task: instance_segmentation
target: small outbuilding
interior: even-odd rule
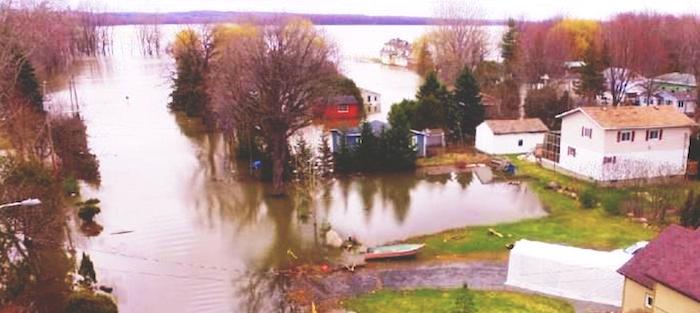
[[[538,144],[543,144],[545,135],[549,130],[545,124],[538,118],[528,118],[526,119],[504,120],[487,120],[480,124],[476,129],[476,139],[475,146],[478,150],[488,154],[498,155],[501,154],[521,154],[533,152]]]

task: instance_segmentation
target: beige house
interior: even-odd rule
[[[685,175],[691,130],[697,124],[684,114],[671,107],[651,107],[623,106],[621,107],[580,107],[561,114],[557,117],[562,119],[560,136],[557,140],[558,157],[556,166],[585,179],[602,182],[607,182],[632,179]]]
[[[693,231],[674,225],[665,230],[653,241],[640,251],[629,261],[617,271],[625,277],[623,292],[622,313],[640,312],[661,313],[700,313],[700,247],[700,231]]]

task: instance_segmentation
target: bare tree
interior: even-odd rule
[[[313,104],[326,95],[337,76],[337,55],[335,46],[307,20],[292,19],[257,28],[256,33],[232,42],[226,49],[219,66],[217,97],[229,114],[228,118],[237,124],[245,124],[257,128],[265,140],[266,148],[272,160],[274,194],[280,195],[285,193],[284,173],[289,155],[288,140],[296,131],[311,124]]]
[[[141,46],[141,50],[143,55],[151,56],[155,55],[159,56],[161,52],[161,47],[162,31],[160,25],[159,19],[159,15],[154,14],[149,22],[139,25],[137,29],[137,34],[138,40]]]
[[[465,66],[473,70],[484,59],[487,52],[488,36],[484,29],[482,20],[483,16],[481,9],[476,2],[468,1],[445,0],[441,2],[436,12],[438,20],[438,26],[432,37],[432,42],[436,66],[440,78],[449,85],[453,84],[458,74]]]
[[[653,76],[659,75],[662,69],[666,66],[667,54],[660,39],[662,34],[655,30],[659,26],[655,26],[655,16],[630,14],[628,13],[619,15],[603,25],[603,39],[604,43],[603,50],[605,61],[607,67],[605,75],[609,89],[612,95],[612,101],[614,105],[619,105],[624,99],[625,93],[631,81],[639,74],[650,76],[647,88],[649,93],[653,93]]]

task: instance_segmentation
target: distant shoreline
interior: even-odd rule
[[[270,21],[278,18],[295,17],[302,17],[310,20],[317,25],[435,25],[438,20],[428,17],[384,16],[354,15],[346,14],[306,14],[265,12],[205,11],[190,11],[186,12],[152,13],[130,12],[118,12],[98,13],[102,25],[114,26],[119,25],[166,24],[197,24],[220,23],[237,23],[249,21]],[[505,20],[481,20],[477,22],[484,25],[505,25]]]

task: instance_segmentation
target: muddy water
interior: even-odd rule
[[[378,244],[466,225],[482,225],[542,216],[544,212],[535,196],[525,188],[503,184],[483,185],[469,174],[430,176],[403,174],[341,178],[331,181],[318,191],[314,205],[304,210],[297,208],[292,198],[268,198],[268,186],[247,178],[245,167],[228,157],[220,135],[204,133],[196,121],[175,115],[168,111],[169,75],[172,65],[168,58],[143,58],[133,44],[135,29],[121,26],[115,30],[117,47],[113,56],[85,61],[76,81],[82,115],[87,123],[90,146],[100,161],[102,184],[98,188],[84,187],[84,195],[102,200],[102,212],[97,219],[105,228],[101,235],[90,239],[75,232],[75,245],[91,254],[98,270],[99,282],[113,287],[122,312],[265,312],[281,310],[279,295],[284,286],[268,270],[307,260],[318,260],[331,253],[321,245],[317,235],[321,224],[327,222],[343,234],[352,235],[369,244]],[[412,97],[419,80],[410,72],[347,59],[345,64],[350,76],[358,81],[375,81],[374,90],[400,97]],[[360,30],[357,36],[380,36],[372,41],[380,43],[401,34],[401,28],[379,26],[370,34]],[[67,110],[67,91],[58,91],[53,97],[55,110]],[[340,34],[353,33],[352,27],[334,30]]]

